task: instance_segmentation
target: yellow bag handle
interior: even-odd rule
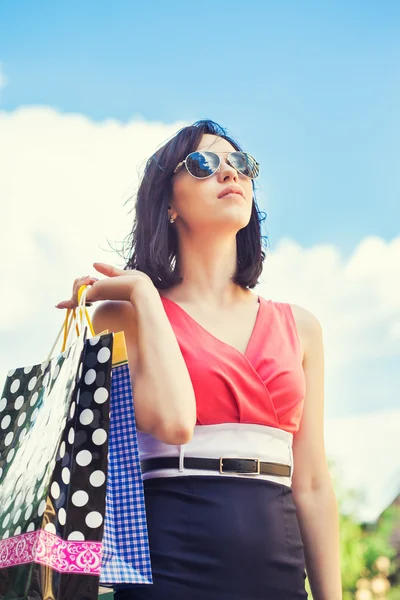
[[[79,288],[78,293],[78,305],[80,320],[81,325],[82,323],[83,317],[82,310],[83,307],[85,316],[91,332],[92,336],[95,336],[95,334],[90,316],[87,310],[85,300],[82,308],[81,304],[82,295],[84,291],[88,286],[87,285],[83,285]],[[74,308],[73,313],[76,320],[76,313]]]
[[[68,336],[73,320],[74,317],[76,321],[76,313],[74,308],[73,312],[71,309],[67,309],[67,312],[66,317],[64,322],[63,331],[64,331],[62,348],[61,352],[65,351]],[[79,328],[77,322],[75,326],[76,328],[76,333],[79,338]],[[71,323],[70,320],[70,315],[71,317]]]
[[[77,319],[76,309],[68,309],[64,324],[64,332],[63,343],[62,347],[61,352],[65,352],[69,332],[73,320],[75,320],[75,324],[77,336],[79,337],[80,333],[79,329],[79,324],[82,325],[83,319],[83,311],[84,313],[92,336],[96,336],[93,327],[92,322],[86,307],[85,300],[81,303],[83,291],[89,286],[83,284],[78,291],[78,307],[79,315]],[[71,314],[71,322],[68,321]],[[78,318],[79,318],[79,323],[78,325]]]
[[[84,285],[79,288],[78,295],[78,299],[79,303],[78,308],[78,317],[76,309],[67,309],[67,313],[63,324],[52,347],[48,356],[47,361],[50,361],[61,336],[63,335],[63,341],[61,353],[65,352],[69,337],[72,325],[75,324],[76,333],[79,338],[81,334],[79,326],[80,324],[83,328],[83,314],[85,317],[91,334],[94,338],[95,334],[91,319],[86,308],[86,289],[88,286]]]
[[[112,356],[112,365],[114,367],[128,363],[128,357],[124,332],[122,331],[114,333],[114,338]],[[67,341],[70,327],[73,319],[77,320],[75,309],[67,311],[67,316],[65,320],[64,333],[64,339],[62,352],[64,352]],[[79,288],[78,294],[78,298],[80,314],[80,320],[82,325],[82,310],[81,301],[83,292],[88,286],[84,285]],[[84,306],[85,316],[91,332],[92,336],[95,336],[91,320],[85,305],[85,297],[84,300]],[[75,324],[78,337],[79,335],[79,329],[77,321]],[[103,335],[108,333],[107,329],[97,335]],[[68,313],[71,313],[71,323],[68,324],[69,317]]]

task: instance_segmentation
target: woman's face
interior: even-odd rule
[[[213,230],[214,234],[220,231],[234,231],[235,234],[248,224],[251,216],[253,197],[252,180],[240,174],[226,162],[228,153],[236,150],[226,139],[210,134],[204,134],[196,150],[200,151],[204,150],[216,152],[221,158],[220,170],[206,179],[196,179],[189,174],[184,166],[173,178],[172,186],[173,196],[170,203],[171,209],[169,214],[176,218],[175,226],[193,231],[200,231]],[[231,186],[237,188],[238,193],[234,193],[223,195],[224,190]]]

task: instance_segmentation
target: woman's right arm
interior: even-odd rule
[[[130,301],[106,301],[98,305],[93,316],[93,326],[96,334],[107,329],[114,332],[123,330],[125,335],[134,396],[135,412],[138,430],[151,434],[165,443],[176,445],[187,443],[191,439],[196,421],[196,401],[191,379],[174,333],[166,314],[158,291],[152,284],[145,281],[136,281]]]

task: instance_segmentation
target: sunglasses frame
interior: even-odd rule
[[[219,171],[221,164],[221,159],[220,155],[215,152],[211,151],[195,151],[190,153],[187,157],[176,166],[173,172],[175,174],[181,169],[183,165],[185,165],[187,172],[194,178],[201,180],[206,179],[214,175]],[[189,170],[187,166],[187,159],[193,154],[200,153],[198,154],[203,154],[207,153],[211,153],[217,156],[219,161],[218,166],[214,172],[204,177],[198,177],[192,174]],[[239,153],[250,157],[254,162],[256,167],[259,167],[259,164],[253,156],[248,153],[237,150],[226,153],[219,153],[222,154],[228,154],[227,159],[227,163],[233,168],[241,175],[250,179],[253,180],[257,177],[259,173],[254,177],[250,177],[244,174],[240,171],[230,162],[229,158],[231,154]]]

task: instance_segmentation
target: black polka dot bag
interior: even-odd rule
[[[51,358],[59,336],[47,361],[33,366],[16,368],[8,373],[0,401],[0,599],[5,600],[45,599],[50,600],[94,600],[98,595],[102,557],[107,479],[110,423],[109,416],[114,335],[110,333],[95,337],[88,337],[91,326],[79,328],[68,313],[64,325],[64,344],[61,353]],[[78,311],[87,315],[84,291]],[[68,346],[71,331],[80,335]]]

